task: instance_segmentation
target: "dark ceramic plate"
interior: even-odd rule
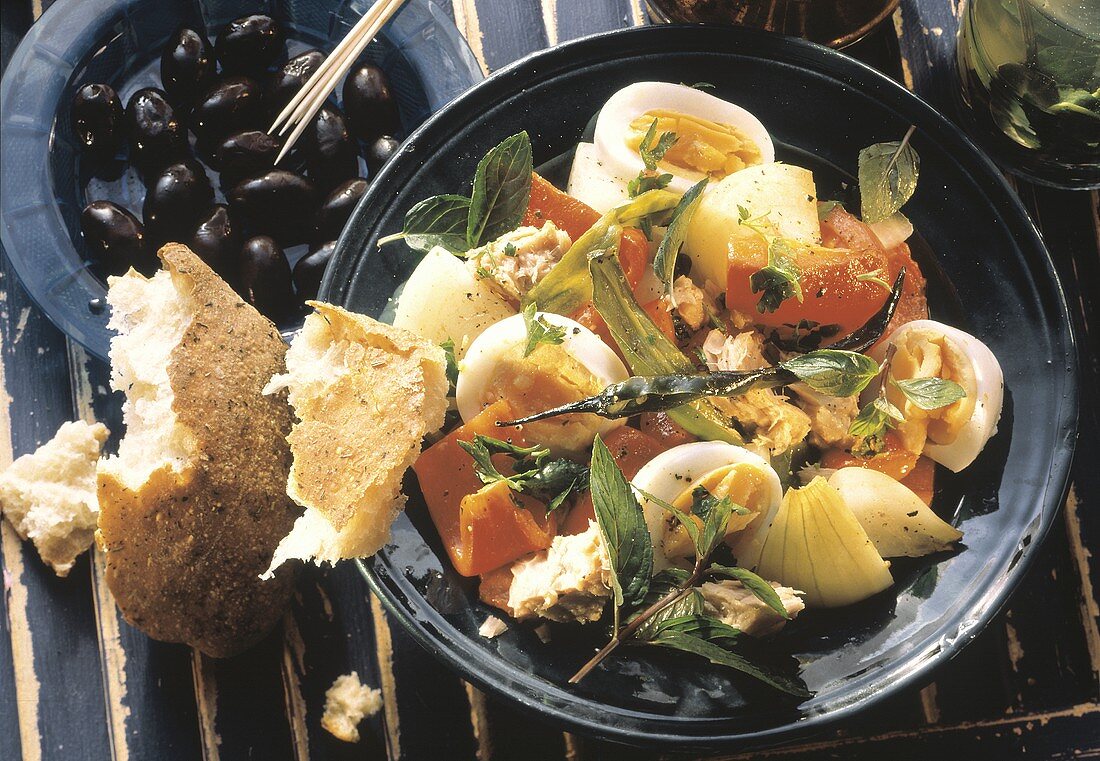
[[[935,508],[965,530],[964,550],[895,566],[896,587],[856,607],[806,614],[778,639],[803,663],[803,677],[817,696],[796,707],[780,704],[756,685],[699,665],[694,659],[626,649],[574,688],[566,686],[566,678],[590,655],[602,633],[559,627],[546,645],[527,627],[515,626],[493,641],[477,636],[478,626],[491,611],[477,601],[476,587],[451,571],[410,477],[410,508],[395,526],[392,544],[362,567],[367,581],[396,619],[430,652],[469,680],[569,729],[620,741],[699,749],[772,744],[818,731],[893,693],[919,683],[978,634],[1016,586],[1057,512],[1066,483],[1075,431],[1076,379],[1072,336],[1062,292],[1047,253],[1027,216],[992,164],[949,122],[894,82],[846,56],[800,41],[740,30],[697,27],[652,27],[592,37],[533,55],[474,87],[420,128],[379,178],[346,229],[322,288],[322,297],[357,311],[386,318],[395,290],[410,274],[418,257],[400,245],[375,246],[379,237],[399,230],[403,215],[414,203],[434,193],[463,192],[479,158],[505,135],[528,129],[539,164],[569,151],[606,97],[635,80],[710,81],[718,94],[755,112],[782,145],[785,158],[809,164],[819,176],[823,198],[853,170],[860,147],[900,137],[911,123],[918,127],[912,142],[922,158],[919,189],[905,209],[928,245],[918,246],[934,316],[973,332],[990,346],[1003,365],[1008,392],[1000,432],[962,478],[941,473]]]

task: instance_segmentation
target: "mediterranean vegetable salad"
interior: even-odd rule
[[[428,511],[457,574],[478,578],[481,599],[502,613],[487,620],[481,634],[492,637],[516,622],[599,625],[608,630],[608,644],[575,671],[575,683],[618,647],[644,645],[675,649],[736,670],[798,698],[810,695],[795,671],[770,668],[750,655],[804,611],[852,605],[891,588],[890,559],[956,551],[963,534],[931,509],[936,465],[958,472],[970,466],[997,429],[1004,383],[998,361],[981,341],[954,327],[929,319],[923,276],[906,243],[914,228],[899,210],[916,189],[920,163],[909,137],[866,147],[858,153],[859,209],[819,197],[811,170],[777,160],[767,129],[751,113],[710,93],[711,86],[639,81],[617,92],[601,107],[592,141],[578,144],[566,189],[557,188],[533,171],[531,140],[525,132],[508,137],[480,160],[469,193],[429,197],[409,210],[397,240],[425,254],[398,298],[394,324],[445,347],[454,423],[422,452],[414,467]]]

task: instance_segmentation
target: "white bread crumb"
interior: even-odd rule
[[[357,672],[339,676],[325,694],[326,701],[321,723],[323,728],[339,739],[346,742],[357,742],[360,738],[357,726],[363,718],[377,713],[382,708],[382,700],[380,690],[367,687],[360,682]]]
[[[61,577],[67,576],[76,558],[91,545],[96,527],[98,510],[96,491],[96,463],[109,431],[102,423],[64,422],[53,438],[34,452],[19,457],[0,474],[0,508],[22,538],[31,540],[42,558]]]
[[[505,622],[496,616],[490,615],[480,626],[478,632],[480,636],[490,639],[497,637],[507,631],[509,627]]]

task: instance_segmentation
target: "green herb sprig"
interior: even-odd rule
[[[564,342],[566,333],[565,328],[551,324],[542,316],[537,314],[536,303],[532,302],[523,307],[522,314],[526,329],[527,338],[523,356],[527,357],[531,355],[539,345],[545,344],[550,345],[559,345]]]
[[[570,496],[589,488],[589,468],[566,458],[553,459],[548,448],[538,445],[523,447],[495,438],[477,434],[472,441],[458,441],[459,445],[474,459],[474,472],[484,484],[504,483],[513,491],[529,494],[546,503],[547,514],[561,507]],[[513,474],[509,476],[502,473],[492,461],[493,454],[506,454],[513,459]]]
[[[768,583],[748,570],[710,563],[710,555],[724,537],[730,514],[740,508],[727,498],[717,499],[705,491],[694,493],[690,515],[661,502],[689,531],[697,556],[691,571],[670,568],[652,577],[653,547],[642,508],[601,438],[595,439],[591,463],[592,497],[597,523],[611,562],[613,633],[608,643],[569,679],[575,685],[623,643],[650,644],[691,653],[753,677],[778,690],[802,698],[811,696],[797,675],[789,675],[750,660],[742,651],[744,639],[740,631],[704,614],[703,599],[697,585],[709,578],[735,578],[785,619],[790,617],[778,596]]]
[[[491,149],[479,162],[472,183],[471,197],[450,194],[433,196],[415,205],[406,213],[402,232],[378,240],[378,246],[397,240],[404,240],[411,248],[425,252],[439,245],[454,254],[460,254],[519,227],[529,202],[533,168],[530,138],[525,131],[509,137]]]
[[[773,235],[763,223],[769,214],[753,216],[746,207],[738,205],[738,216],[739,224],[752,230],[762,236],[767,244],[767,264],[750,276],[750,292],[761,294],[757,304],[757,311],[762,314],[776,311],[784,301],[795,297],[800,304],[804,298],[800,282],[801,272],[793,260],[794,248],[798,243],[785,238]]]
[[[705,179],[692,186],[683,196],[672,213],[666,233],[659,246],[653,262],[654,271],[661,282],[666,296],[675,305],[673,298],[673,285],[675,277],[675,268],[677,258],[686,238],[687,228],[702,199],[702,194],[709,182]]]

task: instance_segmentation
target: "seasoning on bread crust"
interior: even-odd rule
[[[307,510],[273,555],[272,570],[290,558],[312,559],[317,563],[370,555],[378,551],[390,537],[390,526],[404,506],[406,497],[401,491],[403,475],[419,455],[422,439],[442,426],[447,405],[446,358],[441,348],[408,332],[326,303],[308,302],[317,311],[310,315],[286,355],[286,374],[273,377],[267,391],[289,389],[288,397],[298,419],[289,438],[294,460],[286,492]]]
[[[291,593],[294,575],[289,568],[268,582],[259,579],[278,542],[290,529],[299,511],[284,493],[291,460],[286,438],[292,424],[284,395],[264,396],[261,391],[271,375],[281,369],[286,348],[276,328],[250,306],[184,245],[170,244],[159,250],[165,269],[148,279],[132,271],[110,281],[111,326],[120,333],[112,341],[112,386],[127,393],[123,415],[128,429],[117,456],[101,461],[98,471],[99,520],[97,538],[106,553],[106,580],[125,618],[154,638],[190,644],[208,655],[222,657],[238,653],[264,636],[281,616]]]

